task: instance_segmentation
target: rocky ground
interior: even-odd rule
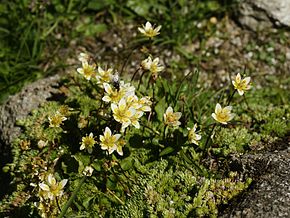
[[[256,87],[257,88],[261,87],[265,81],[268,83],[267,78],[272,75],[279,75],[286,80],[280,84],[285,90],[289,90],[289,82],[287,82],[290,70],[290,41],[289,32],[273,29],[260,32],[254,32],[243,29],[227,17],[216,22],[208,21],[198,24],[198,28],[208,28],[208,24],[217,29],[214,33],[206,37],[204,42],[196,40],[182,47],[185,52],[195,55],[200,60],[199,65],[204,81],[209,81],[207,85],[214,85],[218,87],[224,82],[229,81],[229,76],[241,71],[245,68],[249,70],[254,80],[258,81]],[[224,212],[223,217],[290,217],[290,137],[288,137],[271,146],[271,149],[253,154],[247,154],[237,157],[232,158],[232,167],[240,169],[244,174],[254,178],[254,182],[250,189],[231,204]],[[0,136],[1,140],[0,151],[4,154],[5,158],[9,158],[9,143],[20,134],[20,129],[15,125],[15,121],[26,116],[54,93],[58,91],[56,89],[59,76],[55,76],[46,79],[40,80],[26,87],[18,94],[9,98],[7,102],[0,107],[1,118],[0,119]],[[105,35],[101,37],[99,43],[92,41],[88,41],[85,47],[78,47],[77,52],[90,49],[99,52],[95,57],[109,63],[111,55],[118,54],[125,46],[121,41],[118,34],[114,33],[110,39]],[[188,63],[178,52],[173,52],[169,50],[164,50],[161,56],[165,64],[170,65],[171,60],[179,60]],[[130,74],[130,67],[135,68],[138,63],[134,62],[129,64],[127,69]],[[197,66],[193,64],[183,73],[194,69]],[[132,27],[125,31],[134,32]],[[75,63],[72,59],[67,62]],[[277,83],[282,81],[272,81],[270,82]],[[112,62],[118,62],[117,58]],[[138,51],[133,55],[138,55]],[[123,68],[120,64],[118,68]]]

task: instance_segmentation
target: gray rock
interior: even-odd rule
[[[21,92],[13,96],[9,97],[7,101],[0,107],[0,141],[2,142],[0,148],[0,152],[5,153],[9,149],[9,145],[21,132],[20,127],[17,127],[15,123],[17,120],[25,118],[33,109],[35,109],[42,103],[52,96],[53,92],[54,93],[60,92],[57,88],[52,86],[58,86],[58,82],[60,79],[60,75],[56,75],[43,79],[39,80],[23,88]]]
[[[288,147],[287,149],[263,152],[259,154],[246,154],[239,158],[233,160],[233,164],[237,167],[241,169],[244,174],[251,177],[254,181],[252,187],[230,207],[225,212],[222,217],[233,217],[237,218],[246,217],[260,218],[285,217],[290,217],[290,150],[289,143],[290,139],[288,137],[288,142],[283,142],[284,146],[278,145],[277,149]]]
[[[284,26],[290,27],[290,0],[241,0],[239,4],[238,11],[238,19],[241,24],[246,27],[252,30],[260,30],[268,28],[274,25],[279,27]]]

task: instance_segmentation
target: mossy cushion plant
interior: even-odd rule
[[[263,110],[252,113],[251,107],[256,107],[257,102],[247,101],[245,95],[255,95],[251,90],[251,78],[238,74],[233,80],[232,84],[224,84],[223,91],[211,89],[205,90],[197,85],[199,72],[193,72],[182,78],[179,83],[163,79],[162,74],[166,69],[158,57],[148,56],[151,46],[147,44],[144,60],[138,60],[140,64],[130,83],[122,80],[114,69],[97,64],[85,52],[79,55],[80,66],[75,73],[64,78],[62,90],[65,97],[61,102],[48,102],[19,123],[23,128],[23,133],[12,145],[13,161],[5,166],[4,170],[12,175],[14,191],[3,199],[0,206],[3,215],[16,216],[20,213],[31,217],[188,217],[204,216],[217,217],[220,207],[245,190],[251,182],[251,178],[245,178],[237,172],[232,172],[227,169],[220,170],[215,165],[227,161],[228,155],[246,152],[253,144],[266,138],[283,137],[289,129],[289,107],[272,107],[270,113]],[[139,31],[152,45],[160,33],[161,26],[156,27],[147,22]],[[278,125],[284,126],[285,131],[279,130]],[[267,122],[261,125],[256,124],[262,120]],[[142,48],[144,40],[140,40]],[[198,108],[198,112],[193,109]]]

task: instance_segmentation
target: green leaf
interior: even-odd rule
[[[105,0],[90,0],[87,6],[88,9],[94,10],[98,11],[104,9],[111,4],[115,2],[111,1]]]
[[[83,206],[87,209],[88,209],[91,203],[90,203],[93,198],[94,200],[95,196],[93,196],[91,197],[85,198],[82,204],[83,204]]]
[[[129,170],[130,169],[133,167],[135,161],[133,161],[135,160],[131,158],[133,157],[127,157],[129,158],[124,158],[126,159],[122,160],[121,164],[121,168],[125,171]]]
[[[78,153],[72,156],[77,160],[79,164],[78,171],[81,174],[82,173],[86,165],[87,166],[88,166],[90,162],[90,157],[88,155],[80,154],[82,153]]]
[[[92,166],[95,170],[100,172],[101,170],[102,172],[103,166],[102,168],[103,164],[100,160],[95,160],[92,164]]]
[[[112,190],[114,190],[115,189],[117,185],[117,181],[115,176],[114,175],[110,175],[108,179],[107,178],[106,187]]]
[[[159,156],[163,156],[171,153],[175,150],[174,149],[173,147],[167,147],[161,151],[159,155]]]
[[[159,121],[163,121],[163,114],[165,113],[166,107],[166,101],[164,96],[156,105],[155,108],[156,114],[157,112],[157,117]]]

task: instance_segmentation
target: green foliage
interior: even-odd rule
[[[71,40],[81,36],[94,36],[107,31],[107,26],[101,22],[95,23],[93,17],[89,11],[84,15],[85,19],[81,19],[80,13],[91,8],[87,8],[90,1],[71,1],[50,1],[28,0],[30,1],[21,0],[13,1],[5,0],[0,2],[0,33],[0,65],[1,69],[0,78],[0,101],[2,101],[10,94],[17,92],[26,83],[45,76],[53,74],[67,64],[64,57],[59,54],[62,48],[67,48]],[[71,32],[72,26],[76,26],[75,30]],[[103,7],[99,10],[107,9]]]
[[[39,42],[31,40],[33,31],[28,31],[19,55],[25,54],[36,63],[44,58],[36,43],[42,43],[40,47],[61,28],[76,24],[76,30],[68,35],[91,37],[107,30],[108,24],[102,21],[95,23],[91,16],[78,19],[77,13],[84,10],[88,13],[101,11],[110,14],[117,24],[115,8],[130,17],[146,16],[153,20],[164,18],[163,26],[165,33],[161,38],[142,39],[136,43],[137,49],[147,49],[135,61],[139,63],[135,72],[140,74],[133,78],[130,84],[113,74],[115,69],[105,71],[105,76],[97,69],[93,59],[84,55],[80,56],[79,75],[66,75],[61,83],[62,96],[55,96],[58,102],[49,101],[17,123],[23,130],[23,134],[11,144],[13,160],[4,167],[5,172],[12,175],[11,194],[5,196],[0,206],[3,215],[25,211],[25,215],[32,216],[105,217],[218,217],[219,208],[248,188],[251,179],[225,169],[220,169],[219,164],[223,165],[231,153],[246,153],[253,148],[255,144],[285,136],[289,131],[289,106],[284,102],[289,102],[289,97],[283,95],[283,90],[274,85],[269,88],[247,90],[242,98],[232,87],[230,82],[220,89],[203,85],[203,81],[198,70],[185,74],[176,74],[180,63],[171,63],[171,73],[165,75],[159,74],[163,66],[158,59],[145,60],[158,43],[180,46],[184,41],[199,34],[195,28],[189,32],[191,19],[209,18],[224,7],[215,1],[209,0],[199,3],[195,1],[127,1],[120,5],[117,0],[105,0],[103,1],[52,1],[47,10],[41,11],[38,5],[34,7],[35,12],[25,15],[25,22],[30,21],[34,26],[37,19],[32,13],[39,13]],[[226,124],[212,116],[218,102],[224,106],[232,105],[237,116]],[[27,2],[23,1],[19,8],[27,6]],[[192,12],[201,9],[201,14]],[[208,163],[216,163],[216,168]],[[180,32],[187,32],[184,37]]]
[[[251,132],[250,134],[249,130],[243,127],[238,127],[234,129],[222,128],[218,130],[214,139],[214,143],[215,143],[220,147],[216,148],[213,148],[213,152],[216,154],[220,154],[223,156],[228,156],[229,154],[236,153],[243,153],[247,150],[250,143],[253,138],[253,133]]]

